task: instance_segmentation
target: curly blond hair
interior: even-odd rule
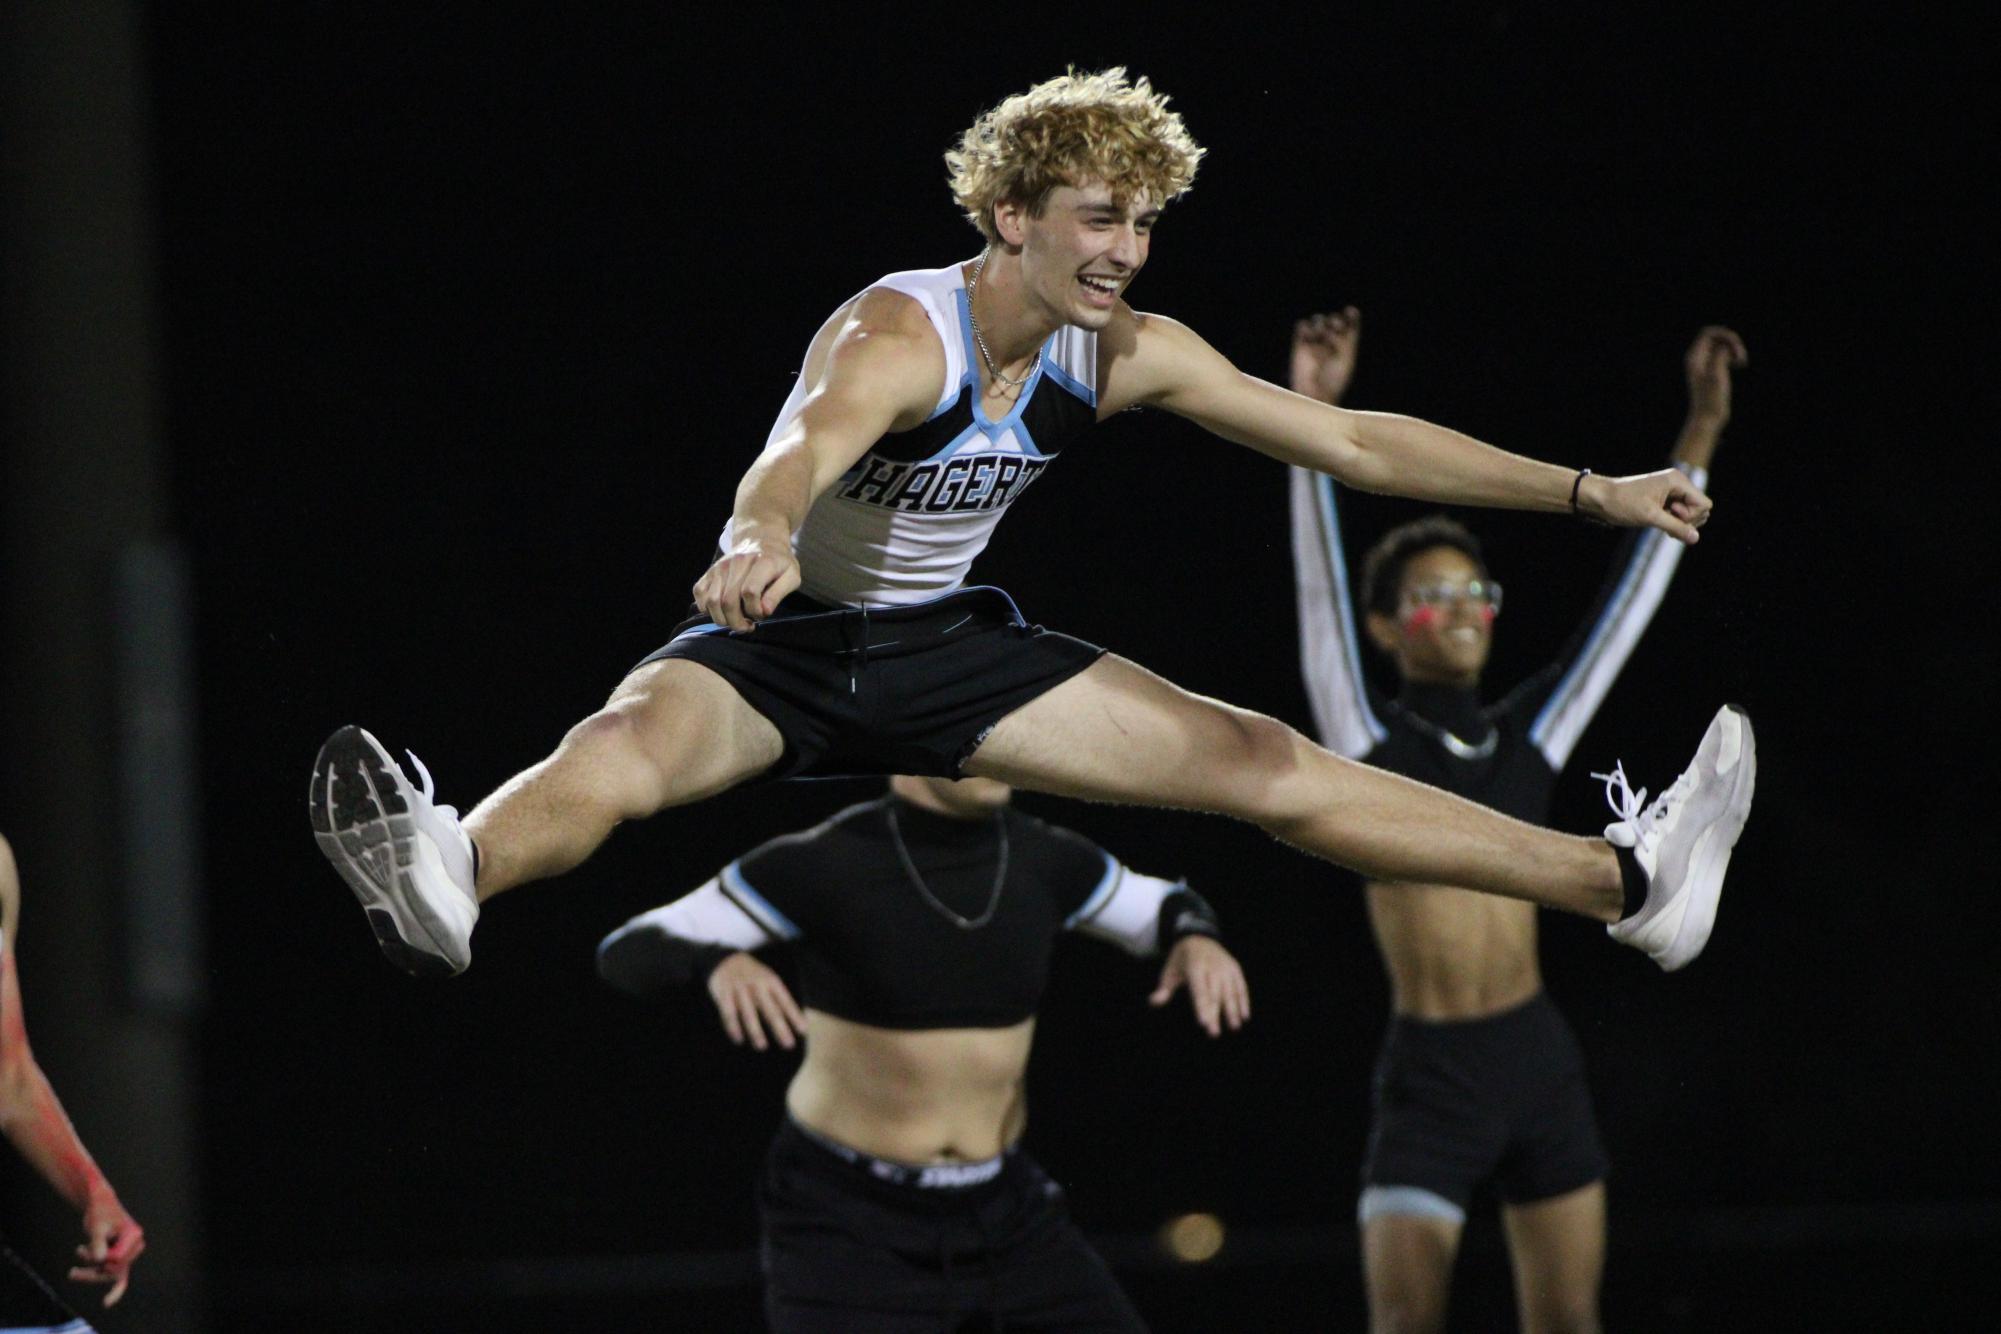
[[[1004,200],[1025,205],[1032,216],[1040,216],[1051,190],[1098,180],[1109,186],[1120,208],[1139,195],[1161,205],[1190,189],[1205,150],[1194,142],[1177,113],[1167,110],[1167,96],[1154,92],[1147,78],[1129,81],[1123,66],[1083,74],[1074,69],[1009,98],[979,117],[945,158],[955,199],[989,242],[998,240],[993,217],[994,205]]]

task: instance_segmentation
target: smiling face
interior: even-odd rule
[[[1492,625],[1498,610],[1498,589],[1469,555],[1453,546],[1430,546],[1404,560],[1394,615],[1372,610],[1367,617],[1370,637],[1394,660],[1405,681],[1470,687],[1477,684],[1491,649]]]
[[[1161,209],[1144,195],[1118,203],[1110,187],[1093,181],[1082,186],[1058,186],[1049,193],[1038,212],[1008,200],[995,206],[995,225],[1001,241],[1020,250],[1022,294],[1031,308],[1048,322],[1102,331],[1110,322],[1122,295],[1148,259],[1151,233]]]

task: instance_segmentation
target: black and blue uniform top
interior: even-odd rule
[[[739,858],[687,896],[634,918],[600,944],[599,972],[608,982],[632,994],[648,994],[702,975],[730,953],[785,941],[797,946],[799,1000],[804,1006],[855,1022],[896,1030],[1011,1026],[1033,1016],[1042,998],[1055,937],[1070,928],[1102,936],[1139,955],[1186,934],[1217,934],[1213,911],[1187,885],[1137,873],[1082,836],[1006,806],[984,817],[954,818],[888,796],[847,808],[814,828],[772,840]]]
[[[1295,468],[1291,478],[1291,511],[1302,670],[1319,738],[1331,750],[1451,792],[1528,822],[1545,822],[1558,775],[1662,601],[1685,547],[1657,529],[1640,529],[1625,539],[1608,581],[1578,635],[1561,657],[1492,705],[1482,706],[1472,689],[1406,684],[1395,700],[1383,697],[1363,676],[1354,593],[1342,544],[1335,485],[1330,478]],[[1704,469],[1686,469],[1698,487],[1707,482]]]
[[[945,370],[928,420],[909,430],[884,435],[814,502],[792,539],[805,595],[830,606],[907,606],[940,597],[959,588],[1002,516],[1065,447],[1089,431],[1097,419],[1098,334],[1067,324],[1045,339],[1009,410],[997,419],[988,417],[965,272],[957,265],[885,275],[867,289],[898,293],[922,309],[938,341]],[[788,436],[811,401],[817,380],[801,371],[774,424],[766,445]],[[726,524],[718,546],[731,550],[731,530]]]

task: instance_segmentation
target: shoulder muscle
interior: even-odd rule
[[[811,388],[805,412],[830,409],[847,412],[862,402],[873,407],[870,417],[887,417],[887,429],[900,429],[921,422],[933,408],[943,384],[946,360],[927,315],[917,300],[897,291],[872,287],[837,310],[815,335],[802,372]]]
[[[1187,374],[1187,360],[1200,357],[1195,348],[1206,350],[1218,361],[1224,360],[1186,326],[1168,317],[1137,311],[1121,302],[1112,323],[1099,333],[1100,416],[1137,406],[1163,406],[1162,396]]]

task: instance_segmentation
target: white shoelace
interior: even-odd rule
[[[425,765],[413,752],[406,749],[406,754],[421,779],[421,795],[433,805],[433,809],[441,813],[456,824],[458,820],[458,812],[453,806],[435,804],[433,779]]]
[[[1635,793],[1623,771],[1623,762],[1616,762],[1611,773],[1592,773],[1591,777],[1605,782],[1608,805],[1622,822],[1632,825],[1638,842],[1644,843],[1654,828],[1662,821],[1686,788],[1692,769],[1685,772],[1656,798],[1650,807],[1646,805],[1648,790],[1643,787]]]

